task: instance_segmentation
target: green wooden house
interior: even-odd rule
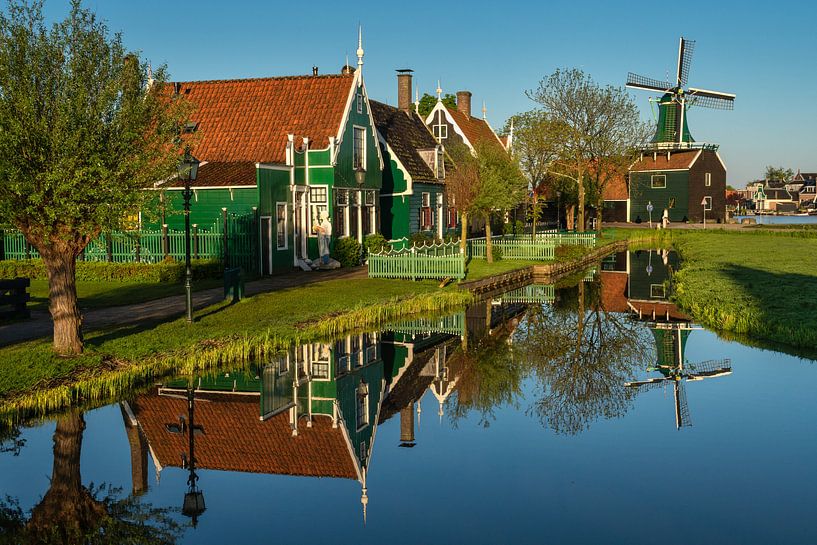
[[[358,51],[358,68],[344,66],[340,74],[304,76],[171,83],[168,92],[175,100],[188,100],[195,106],[184,131],[192,144],[192,153],[201,162],[193,189],[190,221],[200,229],[208,229],[222,221],[224,213],[251,218],[257,232],[255,253],[258,271],[263,274],[290,270],[297,267],[310,271],[319,257],[316,230],[322,213],[327,211],[333,225],[332,240],[352,236],[361,242],[366,234],[379,231],[379,208],[383,163],[362,72],[363,52],[362,47]],[[182,182],[174,179],[156,185],[162,190],[157,212],[142,215],[143,226],[156,228],[161,224],[180,230],[184,223]]]
[[[386,238],[392,240],[407,238],[415,233],[422,232],[441,240],[449,230],[457,227],[457,213],[448,206],[445,194],[445,154],[443,145],[435,139],[421,117],[411,107],[411,71],[401,70],[398,74],[398,107],[371,100],[372,111],[383,156],[386,160],[383,171],[383,184],[381,194],[381,231]]]

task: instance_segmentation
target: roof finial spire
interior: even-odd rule
[[[364,52],[362,44],[362,25],[359,24],[359,33],[358,48],[356,52],[358,60],[357,63],[359,72],[362,69]]]
[[[155,82],[154,76],[151,63],[148,63],[147,78],[147,89],[150,90],[154,84]]]
[[[437,96],[437,101],[440,102],[441,102],[442,91],[440,83],[440,80],[438,79],[436,92]]]
[[[361,502],[363,509],[363,521],[365,527],[367,518],[367,509],[368,501],[367,488],[364,486],[362,489]]]
[[[487,120],[486,119],[487,110],[485,101],[483,101],[482,112],[482,113],[483,120]]]
[[[415,111],[419,114],[420,101],[419,96],[419,88],[415,88]]]

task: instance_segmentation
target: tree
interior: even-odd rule
[[[154,85],[148,85],[148,67],[136,54],[125,51],[120,34],[110,36],[105,24],[74,0],[67,18],[47,29],[40,1],[10,0],[7,13],[0,14],[0,207],[0,218],[18,228],[42,257],[49,280],[50,311],[54,322],[54,351],[65,356],[82,352],[81,315],[77,305],[75,274],[76,260],[88,243],[104,229],[114,229],[148,197],[144,189],[174,172],[179,154],[178,130],[186,109],[160,92],[166,71],[158,69]]]
[[[539,199],[548,189],[555,193],[554,187],[556,180],[550,171],[553,165],[557,161],[560,142],[560,125],[552,121],[546,112],[540,109],[535,109],[512,116],[514,127],[513,154],[519,162],[520,168],[527,178],[532,194],[531,210],[534,236],[536,232],[536,223],[540,213]],[[506,132],[510,132],[510,124],[506,124]]]
[[[448,206],[456,209],[460,218],[461,231],[460,246],[463,253],[467,251],[468,222],[471,208],[478,194],[479,188],[479,164],[476,158],[465,145],[455,145],[446,149],[454,165],[454,169],[447,169],[446,176],[446,194],[448,201]]]
[[[437,102],[437,97],[426,93],[424,93],[419,102],[419,112],[420,116],[425,117],[433,110]],[[441,100],[446,107],[452,109],[456,109],[456,97],[451,94],[446,94],[441,97]],[[415,105],[412,105],[412,109],[414,109]]]
[[[794,175],[794,171],[790,168],[785,168],[781,166],[777,167],[771,166],[773,165],[768,165],[765,170],[764,179],[769,180],[774,180],[787,181],[791,179]]]
[[[539,104],[552,121],[560,125],[562,142],[558,150],[558,160],[553,163],[550,172],[576,183],[578,196],[578,230],[585,231],[585,185],[595,173],[605,173],[623,161],[620,155],[637,146],[643,141],[642,127],[638,120],[638,110],[633,102],[622,88],[610,86],[601,87],[588,75],[578,69],[558,70],[548,77],[540,81],[538,88],[527,92],[527,96]]]

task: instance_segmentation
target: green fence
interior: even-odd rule
[[[557,244],[555,240],[533,240],[529,237],[498,236],[490,238],[494,251],[499,250],[503,259],[518,260],[553,260],[555,256],[555,248]],[[469,256],[473,258],[486,259],[486,238],[478,238],[468,239]]]
[[[534,236],[536,241],[554,241],[556,246],[565,245],[580,245],[588,247],[594,247],[596,243],[597,232],[579,232],[561,231],[559,232],[548,232],[538,233]],[[517,238],[526,238],[523,235]]]
[[[120,231],[104,232],[90,242],[79,259],[87,261],[157,263],[168,257],[178,261],[185,260],[185,232],[164,228],[159,230]],[[191,227],[191,255],[193,259],[209,259],[226,260],[229,267],[240,267],[247,271],[257,271],[258,230],[254,215],[229,215],[224,219],[205,229],[198,226]],[[36,250],[30,246],[20,231],[5,229],[0,231],[0,260],[14,260],[35,259],[40,257]],[[225,257],[225,242],[227,251]]]
[[[397,251],[390,251],[379,253],[370,253],[367,260],[369,277],[374,278],[423,279],[441,279],[446,278],[463,279],[465,275],[465,255],[461,252],[458,241],[410,248]]]

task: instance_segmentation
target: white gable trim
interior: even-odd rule
[[[342,144],[344,134],[358,89],[362,91],[373,136],[376,130],[368,95],[362,76],[362,71],[356,71],[348,94],[344,112],[337,134],[334,140],[334,149],[329,151],[333,167],[336,163],[337,157],[337,151]],[[379,145],[377,145],[377,139],[375,139],[375,146],[381,171],[384,167],[384,160]],[[330,148],[332,143],[330,142]]]
[[[454,127],[455,132],[460,135],[465,143],[473,153],[475,149],[473,145],[450,114],[444,104],[440,101],[435,106],[427,117],[426,124],[433,120],[436,112],[441,111],[445,117],[448,124]]]
[[[413,179],[390,146],[385,140],[379,131],[376,131],[378,141],[386,146],[387,152],[397,165],[398,169],[402,172],[406,180],[407,185],[406,190],[400,193],[389,194],[391,196],[401,196],[413,194]]]

